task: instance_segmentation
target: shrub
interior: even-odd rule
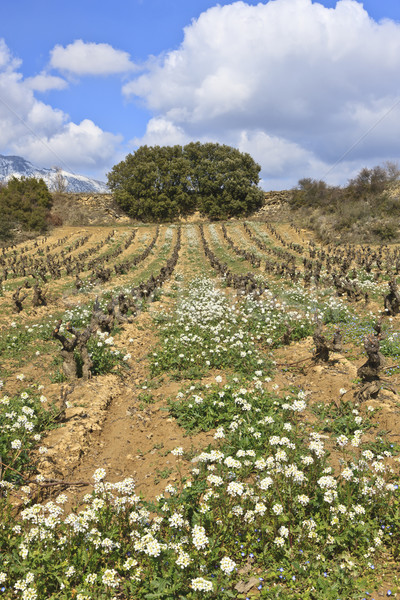
[[[363,168],[355,178],[351,179],[346,187],[330,186],[323,181],[306,178],[299,180],[297,187],[293,189],[289,201],[290,209],[297,211],[296,218],[301,220],[304,225],[308,224],[316,233],[319,238],[326,243],[335,242],[346,240],[352,243],[370,240],[371,233],[379,240],[384,242],[394,240],[397,236],[398,231],[393,222],[393,217],[400,214],[400,200],[393,185],[399,180],[399,170],[395,164],[389,162],[384,165],[371,168]]]
[[[50,225],[54,227],[59,227],[63,225],[63,219],[57,214],[52,214],[50,213],[47,217],[47,221],[49,224]]]
[[[375,223],[372,227],[372,233],[379,237],[382,241],[389,241],[395,239],[397,235],[398,229],[396,223],[383,221],[384,222],[379,222]]]
[[[0,187],[0,213],[5,223],[8,223],[10,228],[12,224],[26,230],[45,231],[47,227],[47,219],[52,203],[52,197],[45,183],[42,179],[28,178],[23,177],[20,179],[13,177],[6,186]]]

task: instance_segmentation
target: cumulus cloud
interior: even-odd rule
[[[60,90],[64,89],[68,86],[68,82],[64,79],[60,77],[48,74],[45,72],[43,72],[38,75],[28,78],[25,81],[26,85],[33,91],[46,92],[50,90]]]
[[[13,145],[15,152],[26,157],[33,157],[32,161],[39,165],[54,163],[56,156],[60,157],[67,166],[72,165],[74,169],[78,165],[79,169],[98,168],[109,163],[113,158],[116,146],[122,141],[122,137],[104,131],[87,118],[78,124],[69,122],[57,131],[53,131],[51,136],[45,137],[28,136],[21,142],[16,140]]]
[[[42,91],[62,85],[57,78],[50,78],[45,74],[25,80],[18,70],[20,62],[11,55],[4,41],[0,39],[0,147],[4,153],[11,153],[23,156],[38,166],[50,166],[54,164],[60,164],[68,170],[82,171],[88,169],[97,174],[104,168],[109,166],[122,140],[121,136],[104,131],[89,119],[85,119],[77,124],[72,122],[66,113],[38,100],[34,94],[35,89]]]
[[[99,43],[85,42],[82,40],[76,40],[65,47],[57,44],[51,51],[50,67],[65,72],[80,76],[90,75],[103,76],[132,71],[136,67],[131,61],[128,52],[115,49],[110,45],[106,43]]]
[[[169,120],[162,117],[156,117],[149,120],[147,124],[146,131],[142,138],[134,138],[130,143],[136,146],[143,145],[154,146],[160,143],[160,139],[162,139],[162,144],[171,146],[176,145],[184,145],[191,141],[189,137],[181,127],[177,126]]]
[[[298,172],[305,168],[311,168],[314,170],[326,168],[326,164],[316,159],[313,153],[303,148],[299,144],[275,136],[271,136],[262,131],[249,133],[243,130],[238,139],[238,146],[241,151],[251,153],[254,159],[259,163],[264,162],[264,174],[269,177],[283,176],[286,172]]]
[[[170,137],[170,130],[179,131],[182,138],[199,139],[210,138],[242,147],[257,157],[263,168],[263,177],[279,176],[292,165],[292,174],[305,169],[299,176],[323,176],[329,167],[349,149],[353,147],[346,159],[359,164],[400,157],[397,143],[400,133],[400,106],[395,104],[400,98],[400,24],[387,20],[378,23],[371,19],[361,3],[355,0],[339,0],[334,8],[329,9],[312,0],[272,0],[252,7],[241,1],[225,6],[216,6],[203,13],[184,30],[184,38],[179,48],[149,62],[147,71],[123,86],[123,92],[127,98],[141,98],[160,123],[168,122],[168,127],[155,129],[152,121],[144,137],[160,144]],[[343,178],[347,176],[350,164],[340,166]]]

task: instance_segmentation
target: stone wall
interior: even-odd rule
[[[279,218],[288,208],[288,203],[290,196],[291,192],[286,190],[281,191],[276,191],[264,192],[264,203],[262,207],[253,215],[252,219],[270,219]]]

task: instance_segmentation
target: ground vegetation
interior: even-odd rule
[[[304,178],[299,181],[297,186],[288,196],[289,204],[294,220],[313,229],[321,240],[328,242],[346,241],[355,243],[372,241],[379,242],[390,242],[399,238],[399,229],[397,222],[400,212],[400,190],[399,185],[400,171],[393,162],[385,165],[362,169],[355,178],[351,179],[346,186],[329,186],[325,181],[308,178]]]

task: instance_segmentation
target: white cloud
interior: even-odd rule
[[[115,153],[115,147],[122,141],[122,137],[104,131],[87,118],[79,124],[69,122],[57,131],[53,131],[51,136],[38,138],[34,136],[27,136],[23,142],[15,141],[13,147],[16,153],[28,158],[38,165],[53,164],[57,157],[61,157],[64,163],[74,169],[96,169],[111,162]]]
[[[143,145],[154,146],[160,143],[161,138],[162,140],[162,144],[171,146],[176,145],[184,145],[192,141],[185,133],[183,129],[175,125],[170,121],[162,117],[156,117],[149,120],[147,124],[146,131],[142,138],[134,138],[130,143],[135,146]]]
[[[76,40],[65,47],[60,45],[56,45],[51,52],[50,67],[79,76],[90,75],[104,76],[131,71],[136,68],[127,52],[115,49],[110,45],[106,43],[97,43],[85,42],[82,40]]]
[[[91,174],[100,176],[104,168],[108,168],[112,162],[122,139],[120,136],[104,131],[89,119],[85,119],[78,124],[72,122],[66,113],[38,100],[34,94],[34,90],[58,86],[61,83],[44,74],[24,80],[22,74],[16,70],[21,62],[12,57],[4,41],[0,40],[0,147],[2,153],[21,155],[39,167],[57,164],[69,170],[80,172],[90,170]]]
[[[326,165],[322,161],[318,161],[313,153],[303,148],[298,144],[275,136],[271,136],[261,131],[250,134],[244,130],[238,139],[238,146],[241,151],[250,153],[257,162],[264,164],[264,175],[268,177],[282,177],[288,172],[300,172],[303,170],[317,170],[326,169]]]
[[[358,141],[345,160],[361,165],[384,159],[399,159],[400,155],[397,142],[400,136],[400,106],[393,107],[400,95],[400,24],[387,20],[377,23],[370,18],[360,2],[353,0],[339,0],[333,10],[308,0],[272,0],[252,7],[242,2],[210,8],[185,28],[183,42],[178,49],[149,62],[147,71],[125,85],[122,90],[127,98],[141,97],[160,122],[169,122],[169,127],[154,130],[152,121],[144,138],[159,144],[170,137],[170,130],[177,130],[183,138],[216,140],[245,148],[261,162],[263,177],[281,176],[285,171],[293,175],[322,177],[333,163]],[[342,164],[338,168],[345,182],[350,165]]]
[[[64,89],[69,86],[67,81],[60,77],[48,74],[45,72],[43,72],[38,75],[28,78],[25,81],[26,85],[33,91],[46,92],[50,90],[60,90]]]

